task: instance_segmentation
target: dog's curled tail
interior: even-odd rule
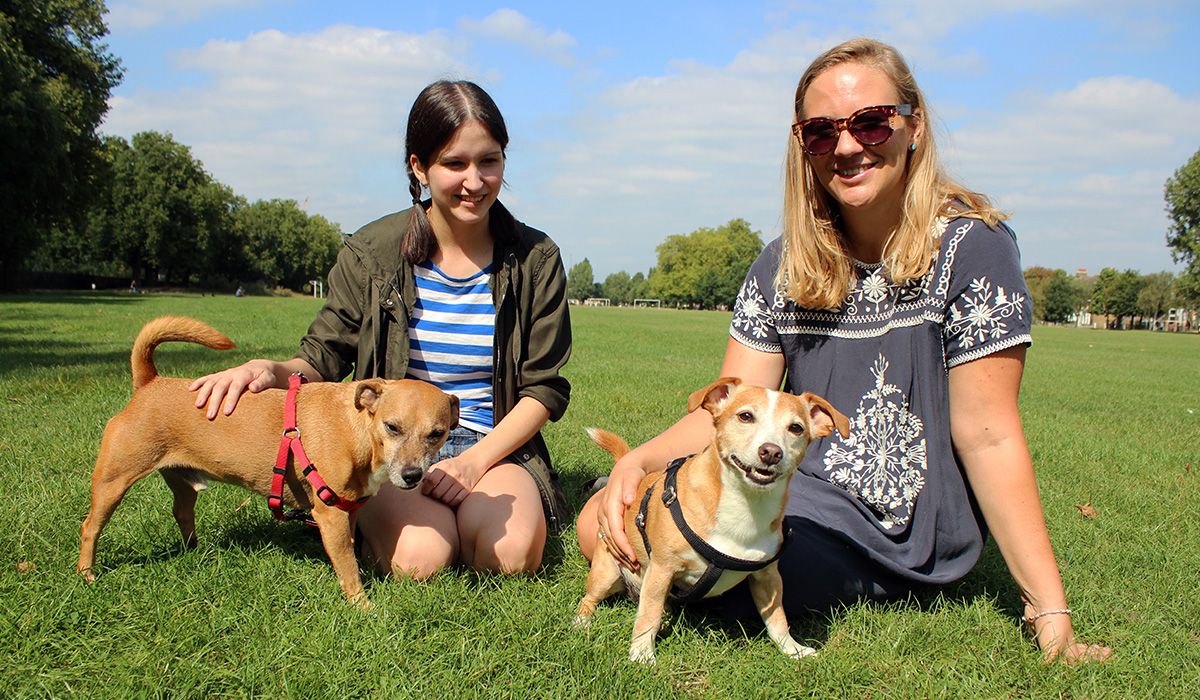
[[[191,318],[172,316],[164,316],[150,321],[141,329],[134,343],[131,357],[132,383],[135,391],[158,376],[153,359],[154,350],[160,343],[176,341],[196,343],[214,349],[224,350],[234,348],[235,344],[227,337],[206,324]]]
[[[590,438],[599,446],[613,456],[614,460],[618,460],[631,450],[623,438],[613,433],[598,428],[590,427],[585,429]]]

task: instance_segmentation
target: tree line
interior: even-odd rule
[[[732,308],[745,274],[763,248],[761,233],[752,230],[748,222],[742,219],[734,219],[716,228],[701,228],[688,234],[669,235],[657,248],[657,264],[646,274],[621,271],[608,275],[603,282],[596,282],[591,264],[587,258],[572,266],[568,272],[568,295],[571,299],[580,300],[596,297],[609,299],[612,304],[630,304],[636,299],[658,299],[663,305],[694,308]]]
[[[1062,323],[1076,321],[1083,313],[1104,317],[1106,326],[1112,328],[1160,327],[1171,308],[1194,308],[1179,277],[1167,271],[1144,275],[1132,270],[1118,271],[1114,268],[1104,268],[1097,276],[1069,275],[1063,270],[1032,266],[1023,272],[1032,301],[1035,319],[1047,323]]]
[[[646,274],[621,271],[610,274],[601,282],[595,281],[591,262],[586,258],[568,270],[568,297],[578,301],[594,298],[608,298],[612,304],[629,305],[636,299],[655,298],[665,305],[707,309],[732,308],[744,276],[763,248],[761,232],[753,231],[745,220],[735,219],[718,228],[701,228],[691,233],[669,236],[657,249],[657,265]],[[1164,272],[1143,275],[1135,271],[1105,268],[1096,276],[1070,275],[1063,270],[1036,266],[1023,271],[1033,305],[1034,319],[1048,323],[1063,323],[1076,320],[1083,313],[1106,317],[1108,327],[1123,328],[1160,325],[1171,308],[1197,308],[1188,276]]]
[[[104,137],[100,151],[102,177],[83,216],[67,225],[53,226],[42,236],[29,261],[30,270],[77,273],[126,278],[145,284],[216,287],[250,283],[299,290],[312,279],[323,278],[335,260],[342,237],[340,228],[319,215],[307,215],[294,200],[273,199],[250,202],[212,177],[186,147],[167,134],[149,131],[136,134],[128,141],[119,137]]]
[[[120,61],[103,43],[105,3],[101,0],[0,0],[0,209],[6,216],[0,231],[0,286],[13,286],[27,269],[133,278],[144,283],[216,285],[254,281],[297,289],[309,280],[323,276],[335,258],[341,231],[324,217],[307,215],[293,200],[248,201],[214,179],[185,146],[166,134],[147,130],[127,140],[97,134],[110,97],[124,74]],[[1038,319],[1057,322],[1086,309],[1118,319],[1157,318],[1165,306],[1200,307],[1200,154],[1198,150],[1164,185],[1169,226],[1165,240],[1175,261],[1185,266],[1180,275],[1147,275],[1107,268],[1093,281],[1075,279],[1060,271],[1032,267],[1027,273]],[[597,283],[587,258],[570,269],[568,276],[569,295],[574,299],[603,296],[618,304],[651,297],[667,305],[712,308],[732,306],[743,276],[763,246],[760,234],[739,218],[721,226],[668,237],[658,246],[656,264],[647,274],[618,272]]]
[[[127,279],[146,284],[219,286],[250,283],[299,289],[309,280],[323,276],[335,259],[342,231],[323,217],[307,215],[293,200],[248,201],[214,179],[186,146],[166,134],[148,130],[128,139],[101,136],[96,132],[107,110],[109,97],[124,75],[119,59],[103,44],[105,3],[100,0],[0,0],[0,193],[0,208],[5,214],[0,251],[0,286],[16,286],[28,271],[72,273]]]

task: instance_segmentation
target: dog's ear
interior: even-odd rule
[[[355,391],[354,400],[355,408],[360,411],[366,410],[373,415],[377,407],[384,388],[382,380],[366,380],[359,383]]]
[[[458,427],[460,416],[460,401],[458,395],[447,394],[449,401],[451,411],[452,421],[451,428]]]
[[[693,393],[688,400],[688,414],[702,407],[714,416],[719,413],[720,407],[736,387],[741,384],[741,379],[736,377],[724,377]]]
[[[838,411],[824,398],[814,394],[805,392],[800,397],[808,403],[810,419],[813,427],[812,438],[821,437],[831,434],[835,428],[842,438],[849,437],[849,421],[847,417]]]

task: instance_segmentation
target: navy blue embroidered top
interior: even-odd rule
[[[941,238],[934,264],[925,276],[902,286],[890,283],[880,264],[855,263],[857,275],[851,291],[837,311],[801,308],[777,290],[774,283],[782,249],[779,238],[767,245],[747,275],[736,303],[729,334],[744,345],[764,352],[783,353],[786,364],[785,390],[820,394],[851,419],[851,436],[843,440],[836,433],[813,444],[791,483],[787,514],[807,519],[845,539],[888,570],[913,580],[931,583],[950,582],[968,573],[981,553],[985,527],[950,441],[947,369],[1012,346],[1030,343],[1031,304],[1021,271],[1015,236],[1006,225],[993,229],[975,218],[940,219],[935,234]]]

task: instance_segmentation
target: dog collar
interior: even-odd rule
[[[671,514],[675,525],[688,543],[709,565],[695,584],[686,589],[673,588],[672,596],[684,602],[694,602],[704,598],[726,570],[743,571],[755,571],[765,567],[780,557],[791,533],[789,528],[785,528],[783,540],[777,552],[766,560],[747,560],[725,554],[708,543],[688,525],[678,498],[676,485],[678,471],[692,456],[675,459],[664,471],[662,501]],[[652,484],[644,494],[635,521],[641,535],[648,557],[651,549],[646,530],[648,508],[656,484]]]
[[[294,465],[302,469],[302,473],[319,499],[326,505],[350,512],[357,510],[369,499],[368,495],[353,501],[339,496],[320,475],[314,463],[308,457],[304,451],[296,417],[296,404],[300,385],[307,380],[301,372],[291,374],[284,405],[284,422],[280,446],[273,472],[271,492],[268,498],[268,505],[275,518],[282,521],[305,519],[305,514],[296,511],[285,512],[283,506],[283,491],[289,456],[294,456]]]

